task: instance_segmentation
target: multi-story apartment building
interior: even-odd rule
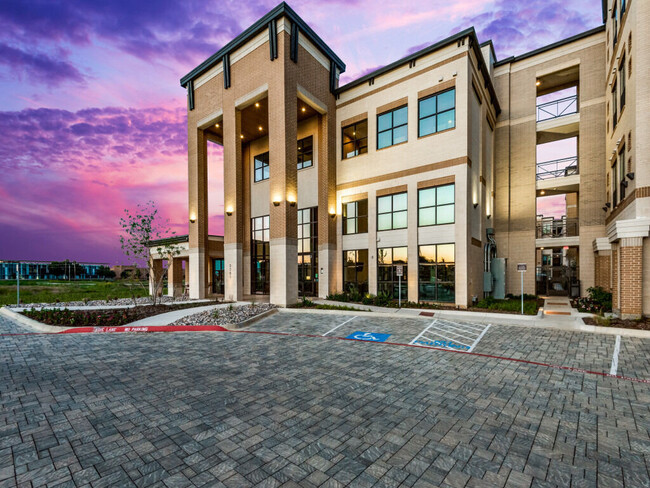
[[[649,100],[647,32],[650,28],[650,5],[639,0],[603,0],[604,26],[523,55],[497,61],[491,41],[480,44],[472,27],[341,87],[338,80],[346,65],[286,3],[281,4],[180,80],[188,92],[189,208],[188,266],[191,297],[210,295],[217,266],[228,300],[256,293],[269,294],[272,302],[283,306],[295,302],[299,295],[322,296],[349,288],[373,294],[386,293],[413,301],[449,302],[462,308],[486,294],[519,293],[518,263],[526,263],[525,292],[547,294],[583,294],[594,284],[613,290],[616,310],[627,316],[650,312],[650,287],[641,285],[650,278],[650,249],[646,249],[650,222],[644,198],[650,196],[650,171],[645,170]],[[207,141],[223,145],[225,218],[223,262],[210,254],[207,228]]]

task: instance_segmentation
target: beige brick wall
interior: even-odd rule
[[[620,289],[621,287],[620,308],[621,316],[625,318],[632,316],[637,317],[642,315],[642,306],[643,250],[643,246],[623,246],[620,250],[620,261],[621,270],[626,270],[621,275]]]

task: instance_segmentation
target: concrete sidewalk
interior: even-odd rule
[[[185,317],[206,311],[226,308],[231,306],[235,307],[250,304],[250,302],[243,301],[239,302],[230,303],[183,309],[148,317],[126,325],[131,326],[144,326],[167,325],[171,324],[176,321]]]

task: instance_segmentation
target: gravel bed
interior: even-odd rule
[[[19,305],[15,304],[6,305],[9,308],[59,308],[89,306],[128,306],[134,303],[132,298],[119,298],[121,299],[107,300],[99,300],[77,301],[64,302],[46,303],[24,303]],[[166,304],[167,303],[188,303],[194,301],[194,300],[185,301],[175,300],[174,297],[163,296],[158,299],[158,303]],[[140,305],[148,305],[152,304],[152,297],[141,297],[136,299],[139,306]]]
[[[174,322],[172,325],[222,325],[237,324],[277,307],[275,305],[264,303],[260,304],[237,306],[215,309],[187,316]]]

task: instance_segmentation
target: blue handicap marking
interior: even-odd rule
[[[345,338],[350,339],[367,341],[376,342],[382,342],[386,341],[391,334],[372,333],[368,332],[356,331]]]

